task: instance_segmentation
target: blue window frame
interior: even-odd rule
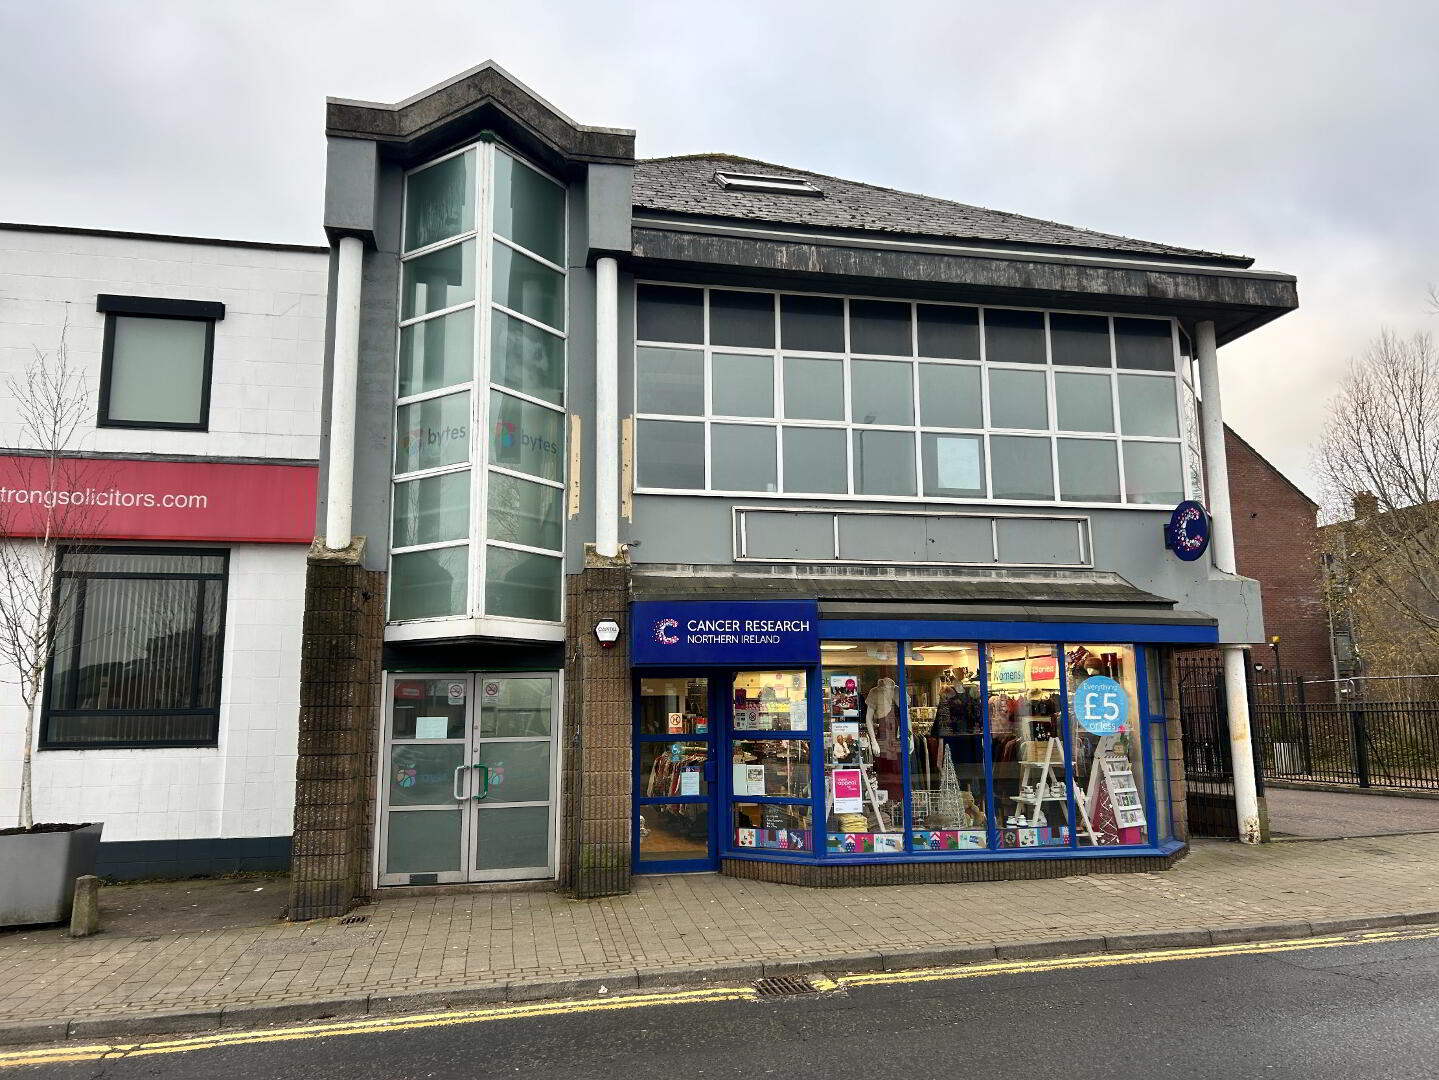
[[[824,664],[637,670],[635,681],[635,815],[633,835],[634,868],[641,873],[716,870],[721,858],[835,863],[1102,856],[1173,851],[1169,797],[1166,720],[1155,693],[1160,673],[1149,669],[1154,652],[1128,637],[1107,637],[1100,627],[1049,626],[1065,635],[1063,641],[969,640],[963,644],[943,635],[895,640],[882,635],[890,624],[846,622],[827,625],[823,638],[888,642],[896,648],[900,744],[907,749],[902,772],[902,812],[895,823],[903,839],[899,850],[858,853],[829,850],[828,835]],[[922,829],[916,819],[910,695],[916,645],[948,641],[974,649],[979,659],[974,675],[980,693],[984,793],[984,847],[966,850],[917,844],[917,835],[944,830]],[[1039,659],[1052,652],[1055,670],[1050,677],[1058,707],[1051,715],[1054,739],[1063,747],[1057,761],[1063,775],[1064,840],[1044,846],[1004,846],[1012,792],[999,796],[993,747],[992,662],[998,651],[1024,646]],[[1078,803],[1097,805],[1094,784],[1114,780],[1108,769],[1100,782],[1094,760],[1101,739],[1079,728],[1072,715],[1071,667],[1085,647],[1111,643],[1132,668],[1132,715],[1123,754],[1142,775],[1132,778],[1143,813],[1142,830],[1110,821],[1110,842],[1086,842],[1094,834]],[[803,676],[805,729],[735,727],[735,681],[766,676]],[[778,743],[805,742],[809,757],[809,794],[769,794],[767,780],[760,791],[740,789],[735,770],[737,744]],[[657,729],[654,716],[644,717],[646,682],[704,681],[705,731]],[[657,753],[696,743],[704,744],[703,781],[697,794],[691,779],[687,788],[653,789]],[[703,815],[704,828],[693,827],[687,857],[659,857],[652,831],[663,818]],[[785,832],[808,834],[780,843],[781,819],[766,807],[783,812]],[[1076,759],[1088,760],[1086,790],[1082,790]],[[1159,628],[1159,641],[1175,636],[1169,628]],[[769,835],[753,836],[738,829],[752,829]]]

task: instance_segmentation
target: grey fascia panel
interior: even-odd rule
[[[369,244],[374,244],[376,226],[379,177],[379,158],[377,144],[371,140],[330,136],[327,140],[327,157],[325,187],[324,226],[332,241],[344,236],[357,236]]]
[[[1101,607],[1062,605],[1003,605],[935,603],[901,605],[879,603],[821,602],[818,607],[822,618],[853,620],[914,620],[1066,623],[1198,625],[1214,626],[1218,620],[1202,613],[1174,610],[1161,606],[1121,604]]]

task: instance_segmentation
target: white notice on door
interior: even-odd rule
[[[700,771],[696,769],[689,769],[682,772],[680,776],[680,788],[679,795],[684,796],[698,796],[700,792]]]
[[[448,737],[448,728],[449,718],[445,716],[421,716],[416,719],[415,739],[444,739]]]
[[[979,448],[978,440],[970,437],[955,437],[937,436],[937,477],[939,485],[946,489],[977,490],[982,487],[980,475]]]

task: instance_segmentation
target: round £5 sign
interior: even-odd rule
[[[1075,688],[1073,699],[1074,714],[1080,725],[1087,733],[1103,736],[1118,734],[1126,727],[1128,719],[1128,697],[1120,683],[1106,676],[1089,676]]]
[[[1184,561],[1196,561],[1206,552],[1210,541],[1211,519],[1204,507],[1196,500],[1184,500],[1176,506],[1164,530],[1166,547],[1172,550],[1178,558]]]

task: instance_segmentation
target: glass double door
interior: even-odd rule
[[[380,885],[397,885],[550,878],[555,872],[556,733],[558,726],[558,675],[477,673],[391,676],[387,689],[386,729],[381,790]]]

